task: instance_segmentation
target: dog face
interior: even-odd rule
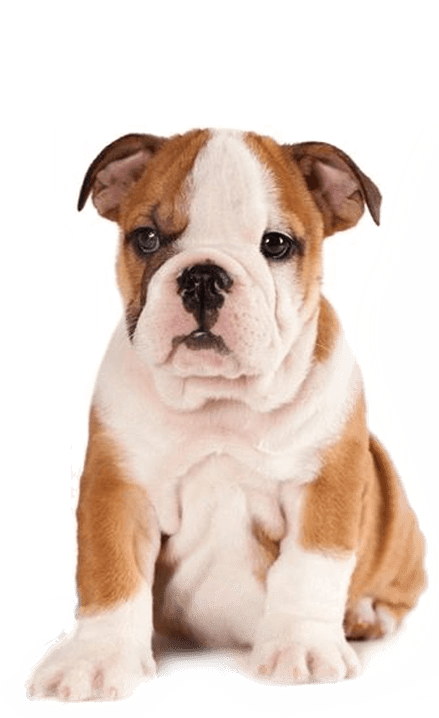
[[[377,189],[346,155],[332,146],[313,143],[281,147],[268,138],[231,131],[196,131],[167,140],[141,135],[129,135],[116,141],[102,152],[88,170],[80,196],[81,209],[90,191],[99,213],[118,222],[121,232],[117,272],[125,307],[127,331],[134,348],[151,371],[163,400],[186,409],[210,398],[241,398],[250,386],[267,387],[285,362],[293,360],[296,345],[307,328],[316,333],[319,310],[322,245],[323,237],[356,224],[366,203],[378,223],[380,197]]]

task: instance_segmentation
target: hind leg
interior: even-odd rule
[[[354,604],[354,606],[348,608],[345,615],[344,624],[345,635],[348,639],[359,640],[382,638],[393,634],[396,630],[402,617],[401,612],[397,608],[373,599],[369,597],[363,597]]]

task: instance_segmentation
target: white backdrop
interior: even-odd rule
[[[227,125],[270,135],[281,142],[325,141],[339,146],[379,187],[383,196],[381,225],[377,228],[367,212],[357,227],[325,240],[324,293],[337,310],[364,376],[370,428],[390,451],[427,539],[428,551],[429,588],[397,637],[391,641],[358,647],[366,663],[364,674],[356,680],[337,684],[268,688],[247,680],[235,672],[198,668],[188,660],[180,672],[170,673],[142,686],[130,700],[112,704],[68,706],[27,701],[22,686],[30,666],[35,662],[38,649],[23,662],[22,668],[3,684],[2,691],[27,715],[141,715],[183,680],[207,680],[237,702],[267,713],[287,713],[373,698],[439,672],[438,623],[439,587],[437,573],[439,546],[437,507],[439,503],[438,334],[439,292],[438,288],[439,248],[439,130],[433,126],[357,125]],[[58,125],[55,129],[55,203],[97,280],[96,334],[92,342],[91,365],[85,384],[81,413],[75,423],[71,441],[72,500],[72,591],[76,556],[74,515],[78,482],[86,449],[88,409],[95,378],[106,345],[122,310],[114,275],[118,227],[98,216],[90,201],[80,215],[76,210],[77,195],[88,166],[104,146],[126,132],[144,132],[166,136],[191,129],[194,125]]]

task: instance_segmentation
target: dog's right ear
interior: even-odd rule
[[[90,166],[85,176],[78,199],[78,211],[82,210],[91,192],[93,203],[100,214],[110,220],[118,221],[119,209],[122,199],[130,187],[140,179],[150,159],[159,148],[166,142],[165,138],[142,134],[128,134],[116,140],[103,149]]]

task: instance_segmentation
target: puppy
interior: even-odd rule
[[[91,407],[89,440],[78,505],[78,618],[75,632],[49,652],[31,678],[31,695],[71,700],[122,698],[155,672],[151,643],[153,629],[211,647],[249,646],[251,671],[278,682],[336,681],[358,674],[358,659],[346,639],[375,638],[391,633],[415,603],[424,583],[422,537],[387,453],[367,428],[362,378],[334,311],[321,293],[323,238],[356,225],[366,207],[378,225],[381,197],[375,184],[340,150],[323,142],[283,145],[252,133],[198,130],[168,139],[134,133],[118,139],[100,152],[85,176],[78,205],[81,210],[90,194],[99,213],[120,225],[117,276],[125,311],[101,366]]]

